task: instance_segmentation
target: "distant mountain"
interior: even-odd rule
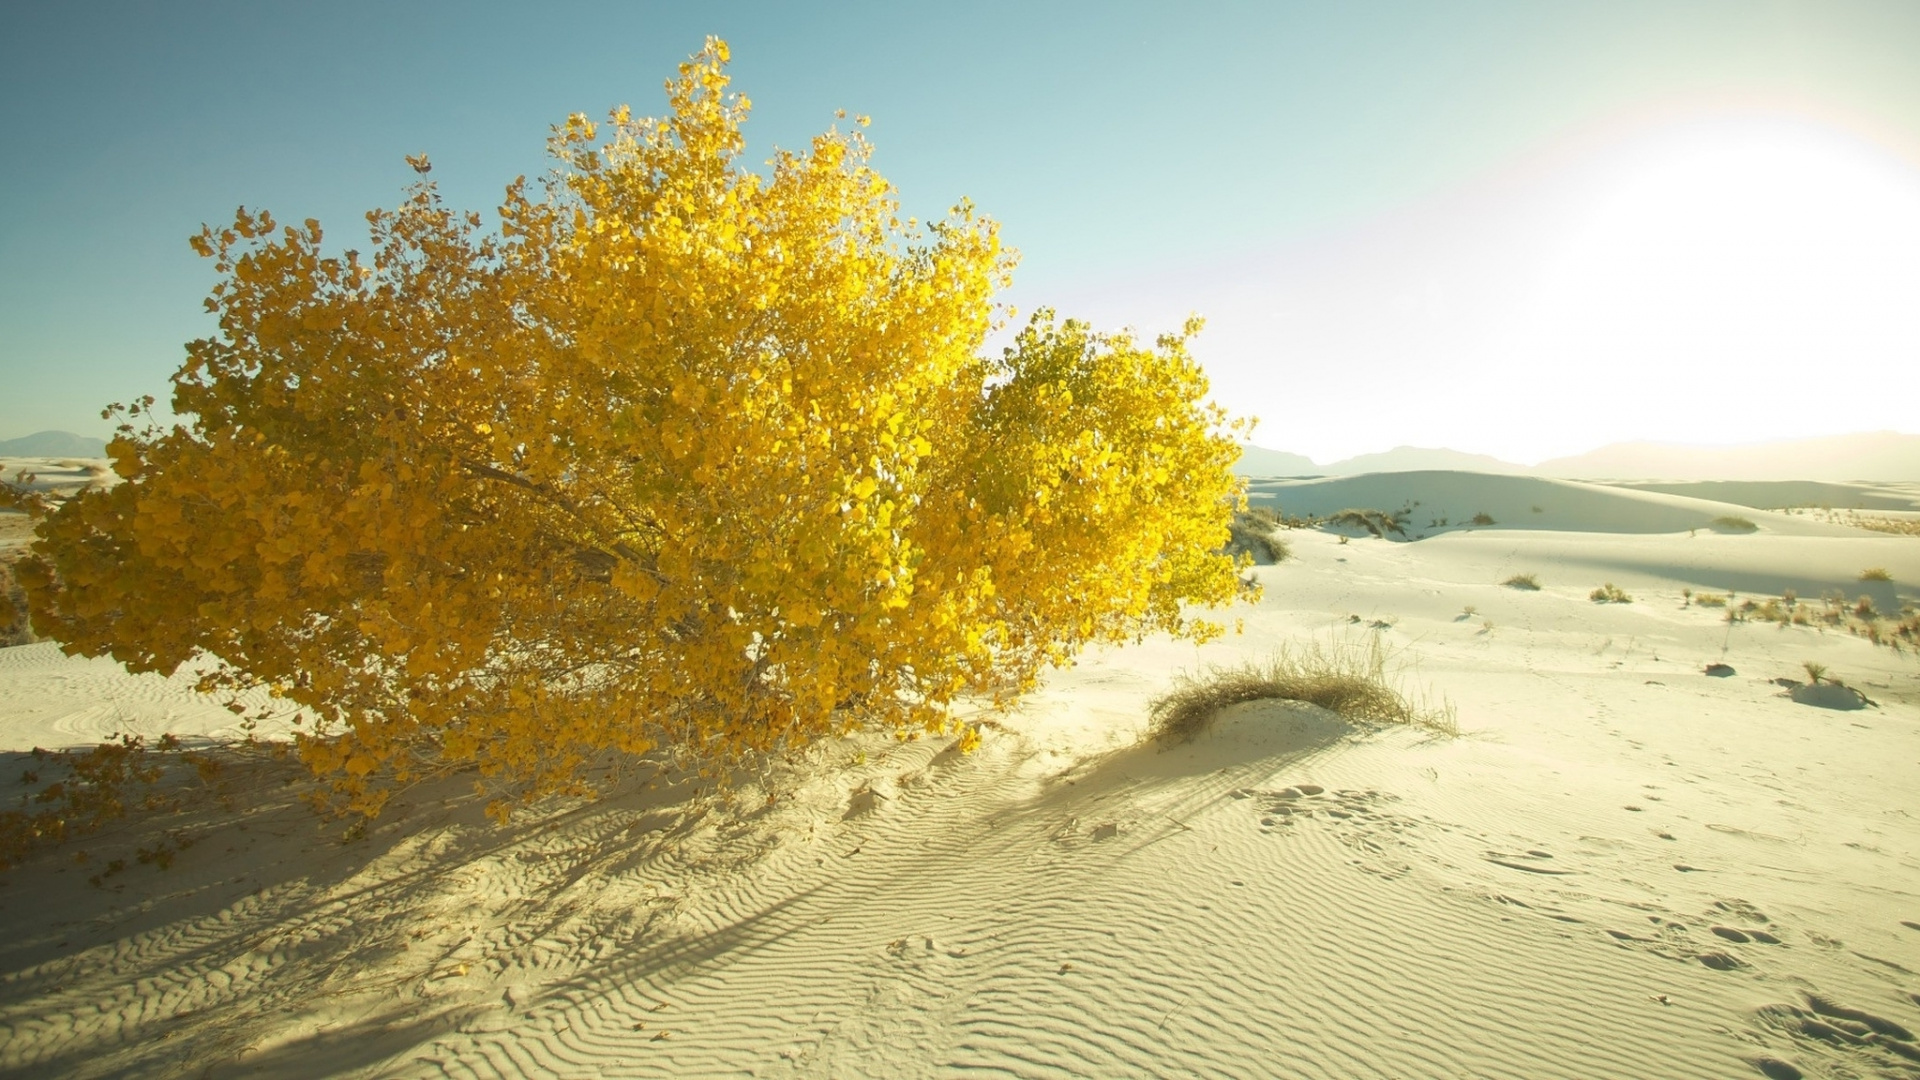
[[[1248,445],[1243,447],[1241,457],[1234,470],[1238,475],[1269,477],[1291,477],[1320,475],[1322,470],[1310,459],[1304,456]]]
[[[70,432],[49,430],[18,438],[0,441],[0,457],[51,457],[97,458],[106,456],[106,444],[104,440],[78,435]]]
[[[1689,480],[1920,481],[1920,435],[1878,432],[1732,446],[1709,447],[1667,443],[1637,442],[1613,444],[1583,455],[1545,461],[1531,471],[1539,475],[1583,479]]]
[[[1402,446],[1386,452],[1362,455],[1333,463],[1320,471],[1331,476],[1352,476],[1374,473],[1442,470],[1502,474],[1524,474],[1530,471],[1527,467],[1511,463],[1486,455],[1473,454],[1442,448],[1423,448]]]

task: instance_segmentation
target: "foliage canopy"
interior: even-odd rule
[[[748,101],[728,90],[725,44],[713,40],[669,82],[666,119],[571,117],[550,139],[560,166],[543,185],[510,184],[494,231],[446,207],[424,179],[397,210],[370,212],[371,254],[326,255],[318,222],[290,228],[249,210],[192,240],[221,276],[208,301],[220,333],[192,343],[172,386],[176,425],[160,427],[149,399],[130,408],[109,452],[122,483],[56,504],[11,494],[41,516],[33,555],[18,567],[36,630],[85,655],[111,654],[136,670],[170,671],[200,655],[222,661],[207,689],[267,688],[308,710],[300,753],[352,808],[374,814],[396,784],[467,763],[519,798],[579,788],[589,762],[667,745],[717,763],[865,725],[972,735],[949,711],[963,697],[1003,705],[1083,647],[1159,631],[1203,639],[1221,629],[1182,612],[1252,595],[1223,546],[1242,491],[1230,472],[1243,426],[1211,403],[1183,333],[1146,345],[1040,312],[997,359],[982,354],[1013,256],[967,204],[924,229],[904,222],[857,126],[776,155],[765,175],[740,166]]]

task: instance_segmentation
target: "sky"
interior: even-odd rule
[[[731,43],[735,85],[755,102],[746,131],[754,161],[830,126],[836,109],[871,116],[874,163],[922,218],[970,197],[1023,255],[1008,301],[1155,335],[1197,311],[1209,324],[1194,346],[1224,405],[1261,418],[1255,442],[1327,461],[1404,444],[1452,447],[1528,463],[1628,439],[1722,443],[1882,429],[1920,432],[1920,70],[1920,3],[1834,0],[1285,3],[549,3],[254,3],[14,4],[0,21],[0,439],[50,428],[106,435],[103,404],[166,391],[187,340],[214,332],[199,303],[214,281],[186,237],[244,204],[289,220],[317,217],[340,246],[364,245],[363,212],[398,202],[422,151],[452,205],[490,211],[513,176],[542,172],[548,125],[627,102],[643,116],[663,110],[662,80],[711,33]]]

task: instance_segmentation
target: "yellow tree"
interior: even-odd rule
[[[895,191],[870,168],[861,123],[774,158],[764,176],[739,164],[748,101],[727,89],[725,44],[713,40],[669,82],[665,119],[567,120],[550,142],[560,166],[542,188],[508,187],[496,230],[446,208],[424,180],[396,211],[371,213],[371,253],[324,254],[318,222],[288,228],[250,211],[193,239],[221,276],[208,301],[220,334],[191,344],[173,388],[174,427],[156,425],[150,400],[135,405],[109,449],[122,484],[35,509],[39,540],[19,570],[36,630],[80,654],[110,654],[137,670],[169,671],[199,655],[223,661],[208,690],[266,686],[309,712],[300,752],[353,808],[373,814],[397,782],[468,764],[518,798],[578,789],[586,763],[668,745],[714,763],[864,726],[950,732],[956,700],[1007,702],[1086,645],[1160,632],[1204,638],[1220,629],[1183,611],[1252,594],[1221,547],[1242,492],[1230,473],[1240,427],[1215,406],[1180,334],[1147,346],[1041,313],[997,359],[982,350],[1013,256],[967,204],[924,230],[899,220]]]

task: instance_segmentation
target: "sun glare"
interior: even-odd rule
[[[1920,169],[1843,132],[1788,120],[1683,125],[1613,158],[1595,172],[1587,213],[1575,219],[1556,258],[1541,275],[1529,323],[1534,341],[1553,350],[1540,358],[1560,379],[1599,390],[1608,384],[1648,402],[1630,432],[1612,432],[1598,442],[1627,436],[1730,442],[1781,436],[1783,411],[1834,408],[1830,431],[1907,426],[1920,333],[1914,297],[1920,294]]]

